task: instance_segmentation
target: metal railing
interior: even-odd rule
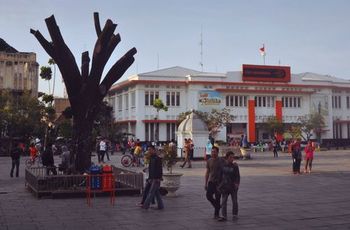
[[[87,184],[87,175],[65,175],[58,171],[58,175],[47,175],[46,167],[32,167],[30,168],[26,168],[25,173],[25,181],[26,187],[30,188],[35,194],[38,198],[44,195],[51,195],[55,193],[85,193]],[[143,174],[119,168],[112,166],[115,180],[120,186],[116,188],[116,191],[121,190],[138,190],[141,195],[143,188]],[[102,177],[104,174],[98,174]]]
[[[144,177],[143,173],[137,173],[129,170],[118,168],[114,166],[112,166],[114,175],[116,180],[116,182],[120,183],[126,186],[127,187],[138,190],[140,190],[140,195],[143,191],[144,185]]]

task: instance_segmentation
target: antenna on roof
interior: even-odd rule
[[[202,27],[203,27],[201,24],[201,28],[200,41],[200,54],[201,58],[200,63],[202,73],[203,71],[203,31]]]

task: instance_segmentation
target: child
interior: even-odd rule
[[[234,152],[230,151],[226,153],[226,161],[227,161],[223,168],[222,173],[222,178],[221,182],[218,187],[218,188],[222,195],[222,201],[221,205],[222,217],[219,218],[218,221],[226,221],[227,219],[227,204],[228,196],[231,195],[232,203],[232,218],[234,221],[237,217],[238,213],[238,206],[237,195],[240,182],[240,176],[238,164],[234,161]]]

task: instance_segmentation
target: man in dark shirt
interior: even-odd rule
[[[143,209],[148,209],[152,200],[153,200],[155,196],[158,205],[158,209],[164,209],[164,207],[162,199],[159,190],[163,174],[162,161],[161,159],[157,154],[154,146],[149,146],[148,149],[150,155],[149,170],[149,177],[148,179],[151,184],[151,186],[146,199],[143,205]]]
[[[227,219],[227,203],[229,195],[231,195],[232,203],[232,216],[233,220],[237,218],[238,213],[238,209],[237,194],[240,182],[240,176],[238,164],[234,161],[234,152],[230,151],[226,153],[226,161],[227,161],[223,168],[222,173],[222,179],[220,183],[218,188],[222,195],[222,201],[221,205],[222,217],[218,220],[221,221],[226,221]]]
[[[219,191],[218,190],[218,186],[221,180],[222,170],[224,164],[224,160],[223,159],[218,157],[219,149],[218,147],[214,146],[212,149],[211,153],[211,157],[207,162],[205,178],[205,187],[207,200],[212,204],[215,210],[214,213],[214,219],[219,219],[220,204],[220,200],[221,196]]]
[[[20,160],[20,156],[23,152],[22,148],[19,146],[21,145],[20,143],[16,143],[14,148],[11,150],[12,166],[10,174],[11,177],[13,177],[13,173],[15,166],[16,168],[16,177],[19,177],[19,168]]]

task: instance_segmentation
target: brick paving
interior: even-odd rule
[[[283,152],[278,159],[274,158],[272,152],[254,153],[252,160],[240,160],[241,184],[238,196],[239,204],[239,217],[237,221],[218,222],[212,219],[213,215],[213,209],[205,198],[204,185],[204,179],[205,165],[203,161],[194,161],[192,169],[181,169],[178,164],[175,171],[185,173],[181,180],[182,185],[178,192],[178,197],[174,198],[164,197],[165,210],[143,210],[135,206],[140,200],[139,196],[117,196],[115,206],[110,206],[109,197],[97,197],[92,200],[93,207],[88,207],[84,198],[61,199],[53,199],[47,198],[37,199],[24,187],[24,161],[26,157],[21,158],[20,178],[10,178],[10,157],[0,157],[0,230],[31,229],[132,229],[222,229],[333,229],[350,229],[350,150],[334,150],[316,153],[312,174],[292,175],[291,170],[291,157]],[[114,154],[111,159],[111,163],[119,165],[120,154]],[[228,215],[232,209],[229,203]]]

